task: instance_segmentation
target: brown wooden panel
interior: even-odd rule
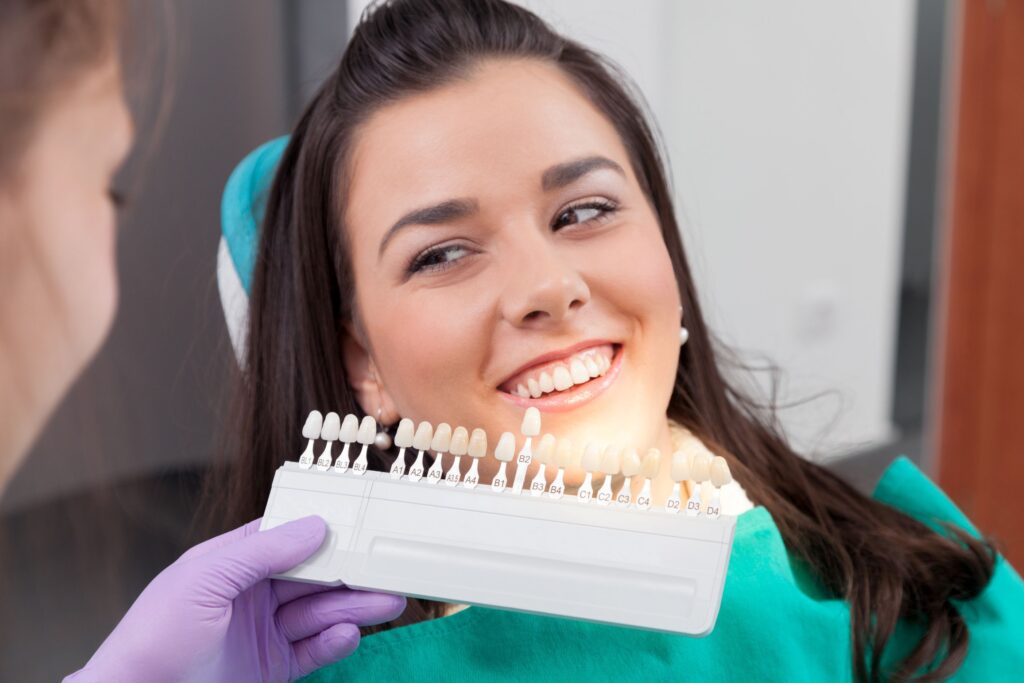
[[[963,0],[960,73],[950,228],[945,246],[946,276],[939,361],[941,393],[938,432],[940,484],[984,532],[992,536],[1017,568],[1024,567],[1024,1]]]

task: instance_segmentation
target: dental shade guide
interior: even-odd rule
[[[563,496],[565,488],[564,483],[564,473],[565,469],[572,466],[575,460],[575,454],[573,445],[571,440],[566,437],[557,441],[555,449],[555,463],[558,468],[556,475],[549,488],[548,493],[551,498],[559,499]]]
[[[417,451],[417,455],[413,465],[409,468],[408,479],[412,481],[417,482],[422,479],[424,472],[424,452],[430,450],[433,436],[433,427],[429,422],[421,421],[415,431],[413,441],[413,446]]]
[[[324,419],[321,431],[320,437],[325,443],[325,447],[317,461],[316,466],[319,471],[327,471],[331,466],[333,460],[331,450],[333,442],[338,440],[341,423],[339,415],[334,412],[329,412]]]
[[[368,446],[373,443],[377,430],[376,420],[370,416],[365,416],[359,425],[356,440],[361,446],[360,454],[352,465],[352,472],[356,475],[362,475],[366,472],[368,464],[367,454]]]
[[[307,439],[308,443],[306,448],[300,456],[298,461],[301,469],[308,469],[313,465],[315,441],[320,436],[323,423],[323,417],[319,410],[313,410],[308,415],[302,431],[303,438]]]
[[[504,432],[501,436],[494,452],[495,458],[501,463],[498,472],[493,478],[491,484],[491,490],[497,493],[503,492],[507,486],[507,465],[515,456],[515,442],[514,435],[510,432]]]
[[[694,453],[689,462],[689,473],[691,480],[695,483],[687,504],[686,514],[689,516],[700,516],[703,512],[701,502],[701,485],[706,481],[710,479],[710,474],[711,454],[705,451]]]
[[[522,420],[521,432],[526,438],[524,444],[517,457],[516,471],[512,488],[512,492],[517,495],[522,492],[528,468],[532,461],[532,438],[539,435],[541,422],[539,410],[535,407],[528,407]]]
[[[487,439],[486,434],[483,429],[475,428],[471,434],[467,451],[467,453],[472,459],[471,466],[463,480],[463,487],[471,489],[475,488],[479,481],[479,475],[478,468],[479,460],[486,456],[487,448]]]
[[[637,495],[636,502],[636,507],[642,510],[646,510],[650,508],[651,502],[651,493],[652,481],[659,471],[661,456],[660,450],[656,448],[650,448],[643,460],[640,474],[644,477],[641,492]]]
[[[469,440],[469,432],[465,427],[459,426],[453,432],[450,442],[449,452],[455,457],[452,465],[445,476],[445,483],[449,486],[457,486],[461,477],[461,468],[460,470],[461,457],[467,453]]]
[[[616,504],[620,507],[630,507],[632,504],[632,498],[631,479],[641,472],[641,462],[638,454],[635,448],[628,448],[623,451],[622,458],[622,473],[624,476],[624,480],[619,492],[616,496]]]
[[[554,453],[556,441],[555,437],[551,434],[545,434],[541,439],[533,458],[538,461],[540,466],[530,486],[530,493],[534,496],[542,496],[547,487],[546,476],[546,466],[554,464]]]
[[[666,510],[671,513],[676,514],[680,511],[681,505],[681,489],[685,481],[689,479],[689,463],[686,451],[681,450],[675,452],[672,457],[671,466],[671,477],[673,481],[673,488],[666,502]]]
[[[582,484],[577,488],[577,500],[581,503],[589,503],[594,496],[592,481],[594,472],[600,467],[603,453],[600,444],[592,443],[588,443],[584,449],[583,455],[581,459],[581,465],[585,473],[585,478]]]
[[[377,426],[370,420],[311,412],[301,432],[308,443],[298,462],[286,462],[276,473],[261,526],[264,530],[314,513],[324,518],[329,528],[324,543],[311,558],[277,578],[395,593],[453,603],[482,605],[699,636],[710,633],[718,616],[735,526],[735,517],[720,514],[720,489],[732,480],[726,461],[707,452],[672,454],[672,476],[677,488],[692,477],[699,510],[702,492],[705,506],[697,518],[650,505],[651,479],[659,474],[661,453],[652,448],[641,461],[635,449],[591,442],[580,452],[570,440],[540,433],[539,416],[525,418],[521,437],[530,441],[528,461],[517,459],[515,434],[502,433],[493,453],[500,466],[491,486],[474,488],[479,480],[478,462],[489,453],[485,431],[424,422],[400,421],[394,442],[400,453],[390,471],[380,472],[366,469],[366,452]],[[423,485],[423,453],[429,451],[454,456],[443,487]],[[506,467],[514,458],[525,482],[527,468],[535,458],[541,467],[528,486],[531,496],[509,495]],[[323,439],[328,460],[332,442],[342,440],[342,469],[311,467],[316,438]],[[566,470],[584,469],[591,493],[582,506],[580,494],[564,497]],[[417,448],[418,460],[404,477],[405,448]],[[641,493],[633,501],[629,482],[638,475],[644,477]],[[348,449],[355,442],[364,447],[349,469]],[[459,458],[469,456],[470,468],[460,481]],[[554,467],[558,470],[549,486],[544,472]],[[595,495],[592,490],[597,475],[605,478]],[[612,487],[621,475],[624,480],[613,498]]]
[[[427,472],[426,477],[426,482],[430,484],[435,484],[440,481],[443,476],[443,455],[449,450],[452,436],[452,429],[450,425],[446,423],[440,423],[435,427],[433,438],[431,444],[431,449],[436,453],[436,457],[432,465]]]
[[[394,444],[400,449],[397,457],[390,469],[390,476],[394,479],[399,479],[405,474],[406,466],[405,455],[406,449],[413,446],[413,440],[415,424],[411,419],[403,418],[399,423],[394,441]]]
[[[601,469],[605,476],[603,483],[597,494],[597,501],[600,506],[608,505],[612,499],[612,480],[621,470],[621,448],[610,446],[606,450],[602,458],[601,465]]]
[[[336,428],[334,439],[341,440],[343,444],[341,452],[334,463],[334,468],[335,472],[340,474],[344,473],[348,470],[350,463],[350,448],[352,443],[356,442],[358,436],[359,420],[355,415],[349,414],[340,422],[340,428]],[[339,419],[336,413],[330,413],[325,420],[325,428],[332,415],[334,416],[332,423],[337,424]]]

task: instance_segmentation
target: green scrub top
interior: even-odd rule
[[[760,681],[853,681],[849,611],[846,601],[828,597],[801,564],[787,552],[777,527],[765,507],[757,507],[739,516],[718,623],[709,637],[697,638],[470,606],[452,615],[364,637],[355,654],[304,679],[309,682],[372,681],[594,680],[649,681],[703,680],[718,683]],[[1021,680],[1024,670],[1024,584],[1014,569],[1000,556],[991,583],[976,600],[959,606],[971,632],[968,655],[956,676],[958,680],[985,681]],[[936,528],[944,520],[974,532],[973,527],[951,501],[910,460],[900,457],[887,469],[873,496]],[[914,646],[918,630],[904,622],[893,637],[885,660],[890,664]]]

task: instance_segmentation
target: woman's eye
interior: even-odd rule
[[[442,271],[452,266],[470,251],[462,245],[448,245],[429,249],[415,258],[408,268],[409,274],[424,271]]]
[[[610,217],[618,207],[609,201],[602,200],[600,201],[591,201],[568,207],[558,215],[552,225],[553,230],[574,224],[580,224],[604,220]]]

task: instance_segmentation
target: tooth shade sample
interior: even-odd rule
[[[695,455],[691,468],[690,475],[693,480],[697,482],[703,482],[710,480],[710,471],[711,457],[708,453],[700,452]]]
[[[487,450],[487,440],[486,433],[481,428],[475,428],[472,432],[470,438],[467,452],[470,457],[478,459],[486,456]]]
[[[421,451],[426,451],[430,450],[431,443],[433,435],[433,427],[428,421],[422,421],[418,425],[414,435],[413,444],[414,448]]]
[[[338,440],[341,427],[341,421],[339,415],[334,412],[329,412],[323,421],[323,425],[320,434],[320,438],[326,441],[334,441]],[[352,416],[354,420],[356,418]]]
[[[374,418],[370,416],[365,416],[359,425],[356,441],[363,445],[368,445],[373,443],[376,435],[376,422]]]
[[[323,415],[317,410],[312,410],[307,417],[302,430],[302,436],[307,439],[316,439],[320,437],[323,423]]]
[[[528,407],[522,421],[521,431],[524,436],[531,437],[539,435],[541,428],[541,418],[539,410],[535,407]]]
[[[602,458],[601,463],[600,470],[606,474],[614,476],[620,473],[622,464],[622,447],[610,446],[606,450]]]
[[[576,455],[572,441],[566,437],[557,442],[555,452],[555,462],[559,468],[569,468],[575,463]]]
[[[732,481],[732,476],[725,458],[718,456],[713,456],[710,467],[710,481],[716,487],[721,487],[726,485]]]
[[[581,462],[582,468],[587,472],[596,472],[600,467],[603,453],[603,449],[601,445],[596,443],[588,443],[585,447]]]
[[[628,448],[623,452],[622,459],[622,474],[627,477],[635,476],[641,472],[642,464],[636,449],[632,448]]]
[[[450,425],[442,422],[436,426],[431,443],[430,450],[443,453],[448,451],[452,436],[452,429]]]
[[[415,424],[411,419],[403,418],[399,423],[394,441],[395,445],[401,448],[407,448],[412,446],[415,428]]]
[[[452,455],[459,456],[464,455],[468,452],[469,435],[468,430],[464,427],[459,426],[454,429],[451,439],[449,451]]]
[[[641,473],[646,477],[650,479],[656,477],[660,467],[661,453],[659,449],[651,447],[648,451],[642,463]]]
[[[510,432],[503,432],[495,449],[495,458],[502,462],[510,462],[515,457],[515,436]]]
[[[690,470],[686,453],[680,450],[674,453],[672,457],[671,470],[671,477],[673,481],[680,482],[689,479]]]
[[[547,465],[554,463],[554,455],[556,440],[552,434],[545,434],[540,440],[539,444],[533,454],[533,459],[539,463]]]
[[[357,440],[359,427],[359,421],[357,416],[353,414],[347,414],[341,424],[340,433],[340,439],[346,443],[352,443]]]
[[[574,384],[571,375],[566,367],[561,364],[554,369],[553,377],[554,389],[561,391],[567,389]]]

